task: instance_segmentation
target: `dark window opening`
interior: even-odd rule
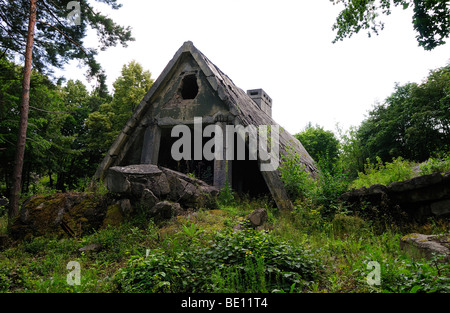
[[[179,161],[174,160],[171,154],[171,149],[173,144],[181,138],[177,137],[172,137],[171,132],[172,128],[161,128],[161,137],[159,154],[158,161],[158,165],[175,170],[182,173],[193,175],[197,178],[202,180],[208,184],[213,185],[214,161],[210,161],[205,159],[199,160],[193,160],[194,142],[194,133],[192,128],[191,131],[191,160],[185,160],[183,159]],[[208,140],[204,140],[204,143]]]
[[[195,75],[188,75],[183,78],[182,82],[181,93],[183,99],[194,99],[197,95],[199,90],[197,82],[197,79]]]
[[[248,144],[245,145],[245,160],[239,160],[238,155],[237,134],[234,134],[234,159],[232,162],[232,189],[239,194],[248,196],[251,198],[255,198],[267,196],[271,199],[271,194],[263,176],[261,173],[259,164],[257,160],[249,160],[250,156],[248,146]]]
[[[191,160],[183,160],[177,161],[172,158],[171,151],[172,146],[180,137],[171,137],[171,132],[172,128],[167,128],[161,128],[161,137],[158,161],[158,165],[165,167],[187,174],[191,174],[213,186],[214,178],[214,161],[205,159],[199,160],[193,160],[194,142],[194,133],[191,127]],[[259,162],[255,160],[249,160],[249,156],[248,145],[245,145],[245,160],[238,160],[237,147],[237,136],[235,133],[234,144],[234,160],[230,161],[232,168],[232,189],[239,194],[249,196],[252,198],[257,198],[263,196],[267,196],[271,199],[271,193],[260,170]],[[203,138],[203,145],[210,139],[208,138]]]

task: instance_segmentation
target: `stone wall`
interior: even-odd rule
[[[424,221],[430,217],[444,218],[450,216],[450,172],[442,174],[438,173],[416,177],[405,181],[391,183],[389,186],[379,185],[374,185],[368,188],[364,187],[346,193],[342,195],[342,199],[353,209],[362,211],[364,210],[386,214],[400,218],[406,218],[420,222]]]

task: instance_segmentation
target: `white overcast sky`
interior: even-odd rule
[[[273,100],[273,117],[283,127],[294,134],[302,130],[308,122],[322,126],[326,129],[335,131],[337,122],[344,129],[359,125],[375,102],[381,102],[393,92],[395,83],[420,82],[428,75],[429,71],[446,65],[450,60],[450,42],[429,52],[418,46],[412,24],[412,10],[403,11],[400,7],[393,9],[392,15],[380,17],[385,23],[385,29],[370,39],[364,31],[344,41],[332,44],[335,35],[332,26],[342,6],[334,5],[328,0],[282,0],[278,1],[252,0],[144,0],[126,0],[120,10],[109,10],[103,5],[97,6],[121,25],[131,26],[136,41],[130,43],[127,48],[115,47],[99,53],[98,59],[107,74],[109,90],[113,91],[112,84],[119,75],[123,65],[134,59],[152,73],[152,78],[156,79],[181,45],[188,39],[242,89],[263,88]],[[63,75],[68,79],[78,79],[84,71],[69,65]],[[86,40],[88,46],[96,41]]]

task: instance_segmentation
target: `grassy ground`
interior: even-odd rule
[[[394,225],[378,225],[354,216],[337,213],[333,220],[326,220],[307,204],[299,204],[293,212],[283,213],[268,208],[269,216],[265,231],[249,231],[233,232],[231,227],[244,221],[245,216],[255,208],[264,207],[264,201],[242,201],[239,205],[222,207],[217,210],[200,211],[186,216],[179,216],[162,225],[155,225],[144,216],[137,217],[119,227],[103,229],[83,238],[35,238],[30,241],[18,243],[0,253],[0,292],[7,292],[450,292],[450,264],[434,260],[412,259],[399,248],[399,238],[409,232],[436,233],[448,233],[450,229],[448,221],[431,221],[425,225],[400,228]],[[366,277],[373,278],[373,267],[367,267],[371,261],[379,262],[381,283],[369,285]],[[71,284],[76,276],[75,267],[66,267],[71,260],[79,263],[80,284]],[[100,250],[81,252],[77,249],[94,243],[102,245]]]

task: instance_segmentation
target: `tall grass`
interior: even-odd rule
[[[373,163],[367,162],[364,167],[364,173],[359,173],[357,179],[350,185],[354,188],[367,187],[376,184],[388,185],[393,182],[405,180],[412,178],[414,174],[413,167],[413,163],[410,162],[400,157],[393,159],[393,162],[389,162],[383,163],[381,159],[377,156],[377,162]]]

